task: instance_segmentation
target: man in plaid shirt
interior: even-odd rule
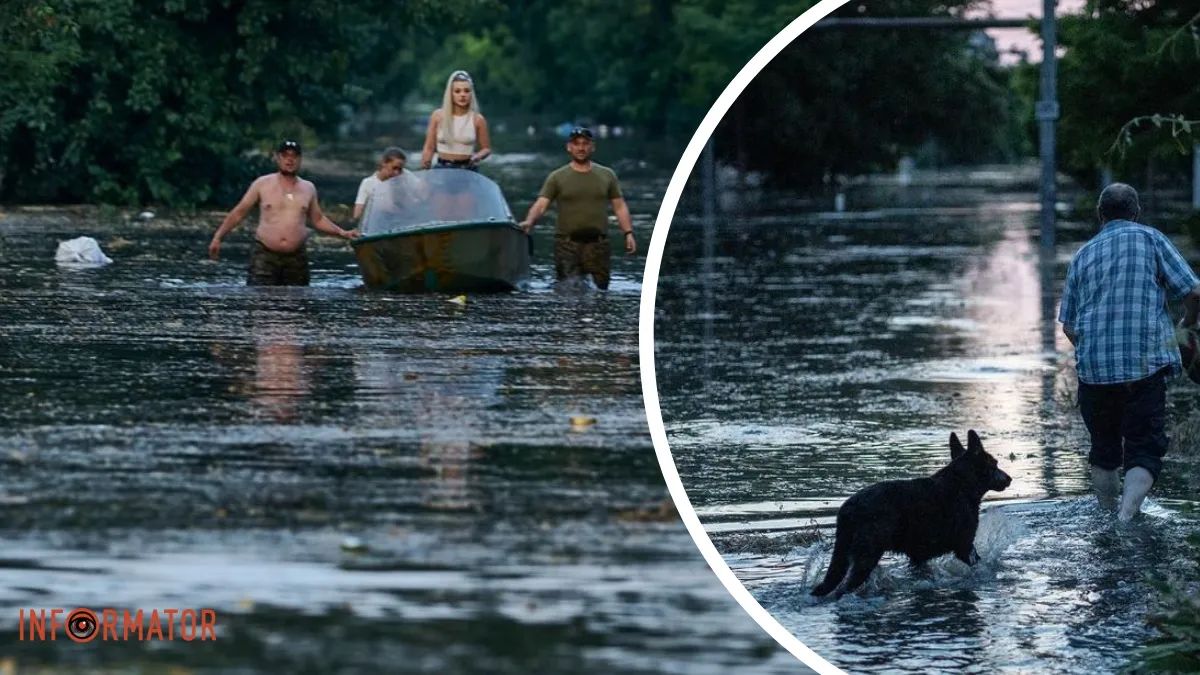
[[[1125,468],[1125,481],[1117,519],[1127,521],[1140,511],[1142,501],[1159,475],[1169,442],[1165,430],[1166,380],[1183,372],[1179,350],[1166,302],[1183,299],[1185,313],[1182,326],[1195,326],[1200,305],[1200,282],[1169,239],[1157,230],[1134,221],[1141,215],[1137,192],[1127,184],[1113,183],[1100,194],[1097,210],[1102,230],[1076,253],[1069,268],[1058,319],[1076,350],[1080,411],[1091,438],[1089,461],[1093,485],[1102,507],[1117,508],[1118,467]]]

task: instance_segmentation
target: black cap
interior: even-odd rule
[[[577,137],[584,137],[590,140],[593,140],[593,133],[589,128],[581,126],[577,126],[572,128],[568,136],[568,140],[572,140]]]
[[[277,147],[277,152],[292,151],[298,154],[303,154],[299,142],[292,140],[283,140]]]

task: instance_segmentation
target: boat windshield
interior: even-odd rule
[[[491,180],[475,172],[461,169],[434,169],[420,172],[407,171],[382,183],[368,202],[367,208],[362,220],[361,231],[365,236],[407,231],[434,226],[488,222],[513,223],[512,214],[499,187]]]

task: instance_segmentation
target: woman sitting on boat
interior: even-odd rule
[[[480,113],[472,79],[465,70],[456,70],[449,76],[444,93],[442,106],[431,113],[422,154],[422,167],[426,169],[432,168],[435,150],[437,155],[437,168],[453,168],[477,170],[478,163],[491,154],[490,140],[487,121]]]

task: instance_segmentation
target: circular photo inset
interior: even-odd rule
[[[858,672],[1099,672],[1195,669],[1197,660],[1200,517],[1194,491],[1200,479],[1200,398],[1179,353],[1189,351],[1200,305],[1200,145],[1185,111],[1200,104],[1200,91],[1172,75],[1200,65],[1197,15],[1162,2],[1064,3],[1044,22],[997,1],[985,17],[976,3],[879,3],[818,6],[769,44],[726,91],[689,147],[668,192],[651,247],[642,308],[642,354],[648,413],[663,467],[685,521],[718,575],[762,625],[814,668]],[[1014,55],[1012,30],[1034,47]]]

